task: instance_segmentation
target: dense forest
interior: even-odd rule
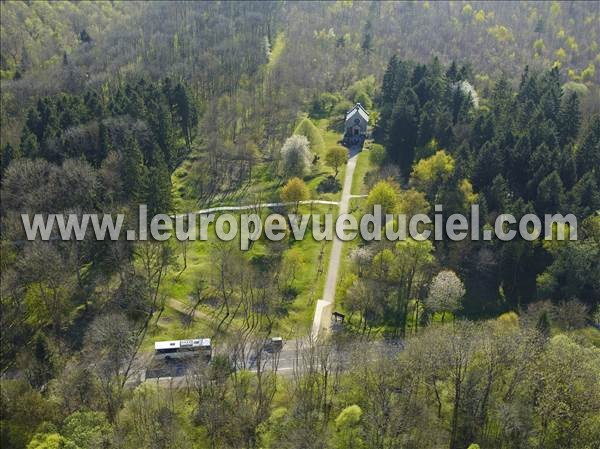
[[[1,1],[0,264],[1,387],[0,440],[2,447],[34,449],[154,448],[475,449],[595,449],[600,441],[600,76],[600,9],[597,2],[173,2]],[[322,339],[309,330],[334,254],[329,242],[260,239],[246,252],[226,242],[95,240],[89,231],[83,239],[27,240],[21,214],[124,214],[131,230],[138,226],[138,204],[147,204],[149,214],[181,214],[215,206],[251,205],[259,215],[268,213],[260,204],[283,202],[273,212],[332,212],[333,206],[300,204],[311,199],[342,205],[350,172],[349,213],[358,216],[380,205],[386,212],[412,215],[437,211],[469,217],[477,204],[481,229],[490,229],[500,214],[573,214],[577,219],[577,240],[534,239],[357,241],[344,243],[333,299],[346,321]],[[182,374],[152,378],[154,341],[211,337],[216,345],[211,361],[193,359]],[[369,112],[369,131],[361,153],[352,157],[341,143],[345,113],[357,102]],[[285,337],[285,350],[275,354],[268,344],[273,336]]]

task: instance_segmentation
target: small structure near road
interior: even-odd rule
[[[332,330],[338,330],[342,328],[344,323],[345,317],[345,315],[339,312],[335,311],[332,314],[332,319],[331,324]]]
[[[356,103],[356,105],[346,113],[344,126],[345,132],[343,140],[344,145],[351,146],[362,145],[366,138],[369,118],[369,115],[365,108],[360,103]]]

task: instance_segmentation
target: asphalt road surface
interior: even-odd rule
[[[312,333],[314,338],[321,336],[329,331],[331,323],[331,315],[335,301],[335,295],[340,264],[343,242],[334,235],[325,285],[322,298],[317,303],[312,328]],[[349,158],[347,164],[339,209],[339,215],[348,213],[350,200],[353,196],[351,191],[353,178],[359,153],[361,148],[355,146],[350,148],[349,153]]]

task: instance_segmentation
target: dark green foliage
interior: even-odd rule
[[[144,200],[148,208],[149,217],[158,214],[164,214],[170,212],[171,184],[168,167],[160,156],[148,170],[148,178],[145,184]]]
[[[564,187],[559,174],[555,171],[554,171],[543,179],[538,186],[536,198],[536,208],[539,213],[551,213],[561,211],[564,201]]]
[[[317,187],[317,191],[320,193],[335,193],[341,190],[341,186],[340,181],[332,176],[329,176],[322,181],[321,181]]]
[[[168,92],[169,100],[174,106],[176,111],[179,123],[188,148],[190,147],[193,135],[194,128],[198,121],[198,111],[192,99],[188,88],[180,82],[175,87],[172,92]]]
[[[600,182],[600,116],[596,116],[592,118],[589,126],[585,132],[584,136],[579,145],[575,155],[576,165],[578,177],[580,178],[588,171],[594,172],[598,184]]]
[[[536,325],[536,329],[540,332],[540,334],[546,338],[550,338],[550,333],[551,327],[549,318],[548,313],[548,311],[544,310],[540,315],[538,321]]]
[[[405,89],[400,94],[395,105],[390,118],[390,124],[386,142],[387,151],[391,159],[400,166],[402,173],[406,179],[411,170],[414,158],[414,154],[417,137],[419,114],[419,106],[418,99],[415,93],[412,89]]]
[[[578,135],[581,121],[581,115],[578,95],[573,91],[567,98],[561,108],[558,116],[559,134],[560,145],[563,147],[569,143],[574,142]]]
[[[146,168],[144,165],[143,157],[138,144],[132,136],[128,135],[125,141],[122,152],[121,177],[123,184],[123,189],[127,198],[133,201],[140,200],[144,197],[145,184],[146,180]]]
[[[6,167],[7,168],[14,159],[20,158],[20,149],[16,149],[11,146],[9,142],[1,149],[0,160],[0,177]]]
[[[81,42],[85,44],[91,43],[93,41],[91,37],[85,29],[83,29],[80,33],[79,37],[80,37]]]
[[[453,142],[454,136],[453,126],[467,119],[471,103],[465,93],[454,84],[469,72],[467,68],[458,69],[456,64],[450,67],[445,74],[441,65],[435,57],[429,65],[416,65],[401,61],[394,55],[389,61],[383,80],[379,99],[380,117],[374,134],[377,140],[385,144],[389,159],[399,165],[404,179],[408,177],[415,159],[415,147],[424,147],[434,138],[442,148],[446,148]]]

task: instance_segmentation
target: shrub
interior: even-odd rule
[[[317,193],[335,193],[341,190],[341,185],[339,181],[332,176],[328,176],[328,177],[321,181],[317,187]]]
[[[295,130],[293,134],[298,135],[305,136],[310,144],[311,149],[315,152],[319,152],[323,149],[324,143],[321,133],[319,130],[309,118],[304,118],[298,125]]]
[[[372,164],[379,166],[384,162],[386,155],[385,149],[382,145],[373,143],[369,151],[369,159]]]

